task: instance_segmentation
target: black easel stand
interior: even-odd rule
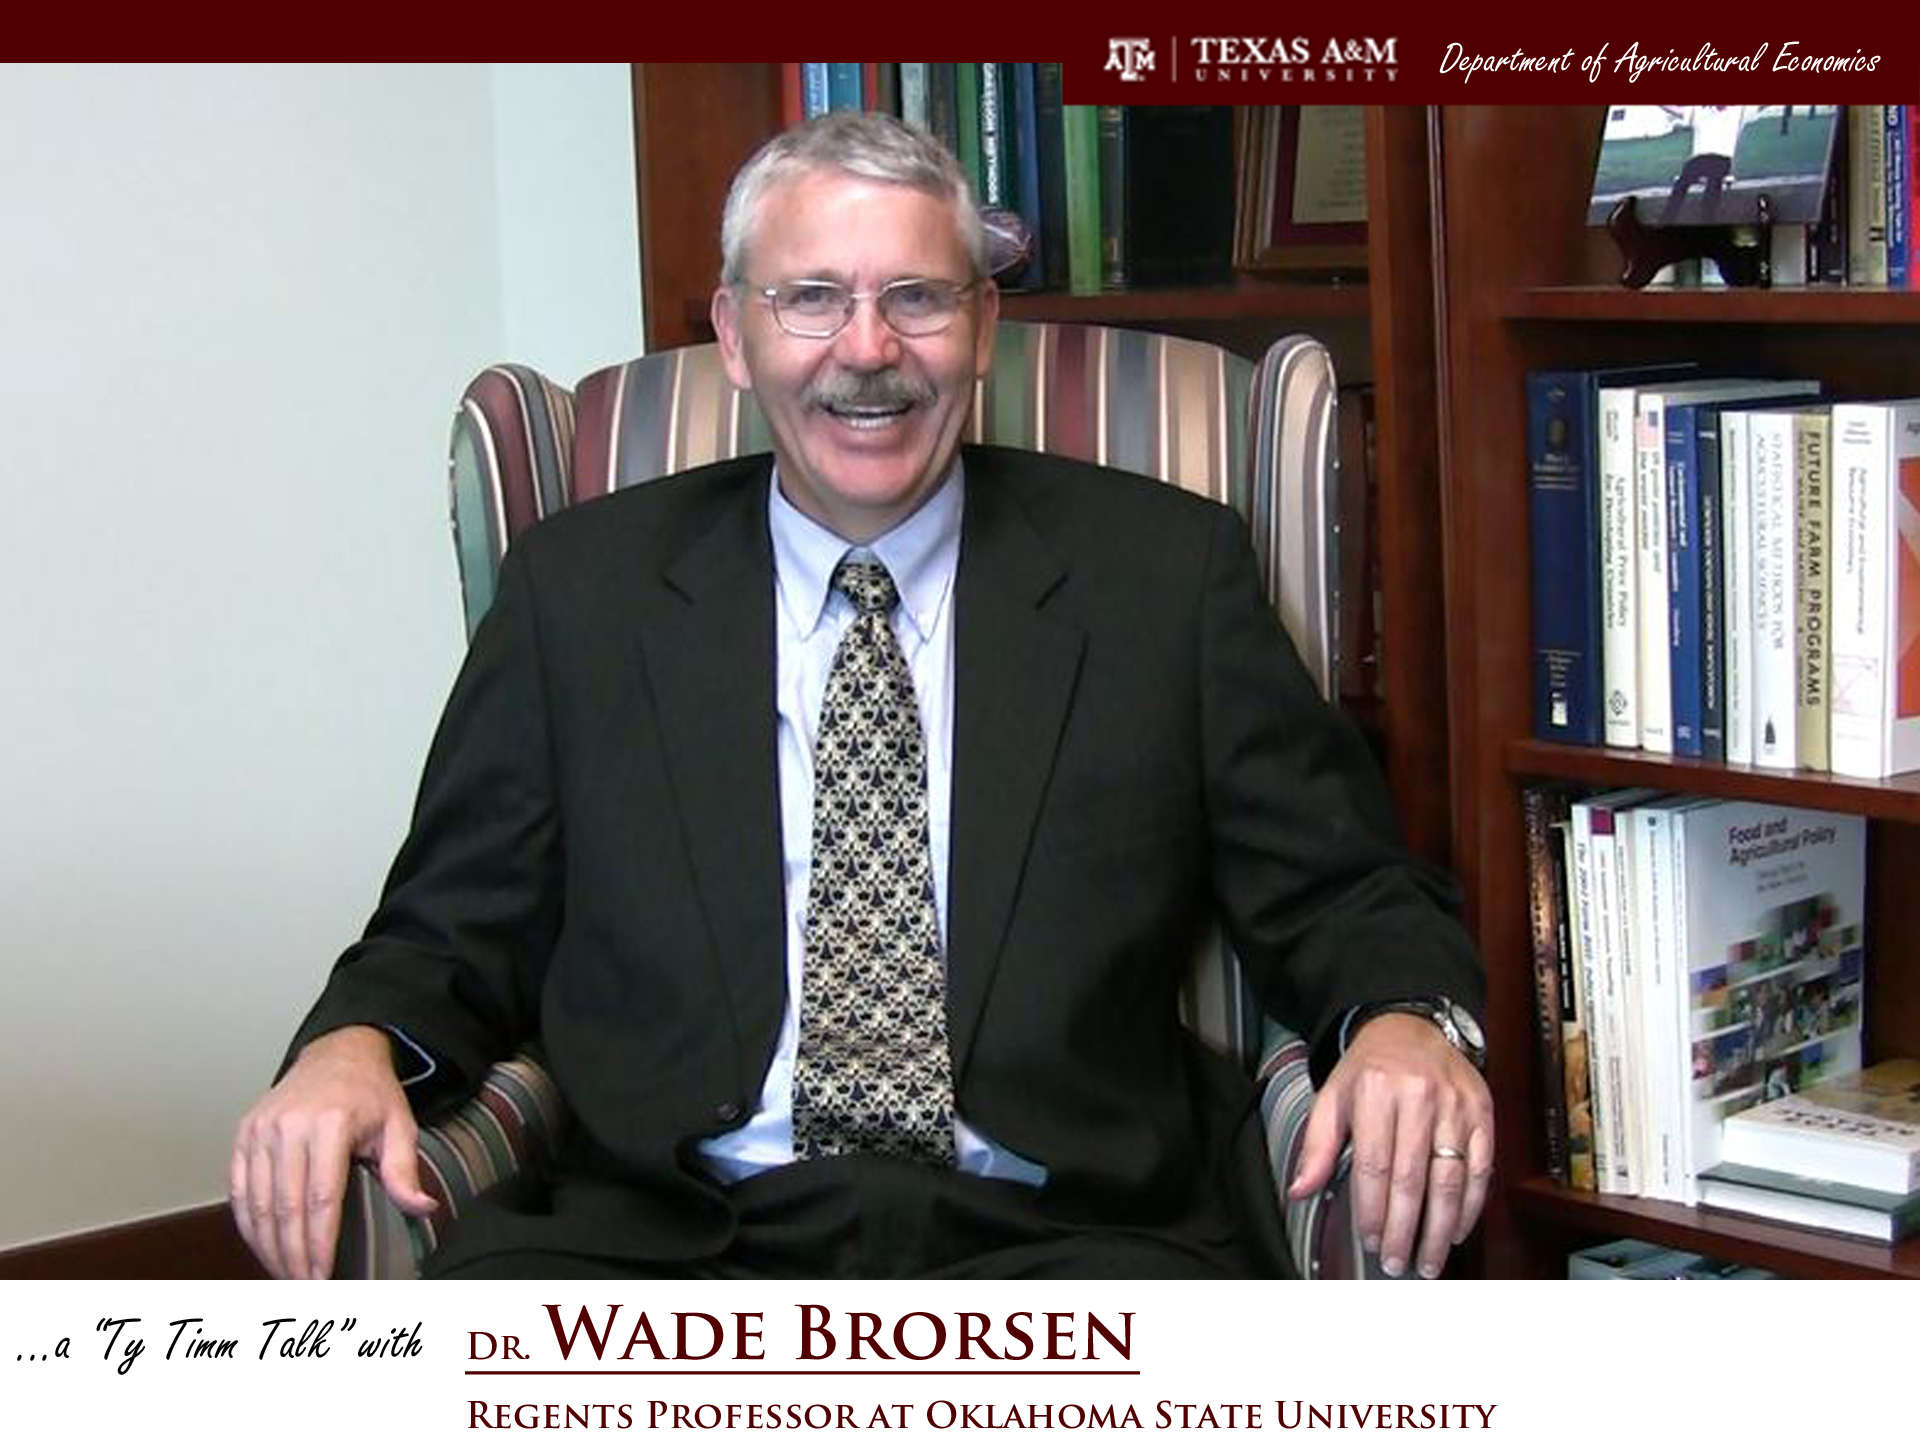
[[[1621,251],[1624,264],[1620,283],[1631,288],[1644,288],[1665,265],[1696,258],[1713,259],[1728,286],[1769,288],[1771,284],[1771,255],[1772,205],[1764,193],[1758,199],[1758,214],[1755,223],[1723,226],[1648,226],[1638,217],[1637,197],[1629,195],[1617,204],[1607,219],[1607,229]]]

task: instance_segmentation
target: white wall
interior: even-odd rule
[[[232,1122],[262,1086],[336,952],[358,932],[402,831],[422,755],[463,645],[444,494],[446,425],[464,380],[497,357],[529,358],[567,379],[640,348],[627,67],[105,69],[4,66],[0,79],[0,660],[8,677],[0,727],[0,1247],[220,1199]]]

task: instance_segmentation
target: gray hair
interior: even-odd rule
[[[777,184],[809,174],[832,170],[882,183],[905,186],[951,202],[976,279],[986,274],[987,242],[978,207],[956,159],[938,140],[890,116],[875,112],[836,111],[825,114],[778,135],[765,144],[739,169],[726,200],[721,226],[722,284],[735,287],[745,281],[747,242],[762,199]]]

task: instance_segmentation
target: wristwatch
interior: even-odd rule
[[[1447,1041],[1479,1070],[1485,1070],[1486,1052],[1484,1033],[1477,1019],[1467,1008],[1446,997],[1437,995],[1379,1002],[1361,1007],[1355,1014],[1355,1027],[1382,1014],[1403,1013],[1420,1016],[1436,1026]]]

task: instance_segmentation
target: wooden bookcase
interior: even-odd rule
[[[1002,306],[1006,317],[1135,326],[1198,336],[1255,357],[1277,336],[1303,330],[1327,342],[1342,382],[1371,380],[1376,388],[1379,540],[1382,560],[1383,706],[1358,716],[1378,743],[1410,843],[1422,855],[1445,862],[1451,838],[1440,557],[1441,509],[1435,429],[1437,412],[1428,112],[1414,107],[1375,107],[1368,114],[1369,271],[1366,279],[1342,283],[1245,277],[1227,286],[1077,296],[1057,293],[1008,294]],[[727,184],[740,163],[780,126],[779,64],[646,62],[633,64],[634,116],[647,349],[711,340],[706,311],[718,268],[718,222]]]
[[[1453,858],[1489,968],[1491,1073],[1500,1133],[1500,1176],[1483,1243],[1488,1274],[1563,1275],[1565,1251],[1605,1235],[1631,1235],[1801,1275],[1920,1277],[1920,1238],[1892,1248],[1669,1204],[1572,1193],[1547,1180],[1533,1019],[1520,787],[1534,777],[1560,777],[1609,786],[1643,784],[1679,791],[1843,810],[1869,817],[1867,1048],[1869,1061],[1920,1048],[1920,774],[1875,783],[1539,743],[1531,739],[1528,533],[1523,378],[1528,369],[1685,358],[1820,377],[1833,395],[1920,393],[1920,294],[1865,290],[1630,292],[1612,283],[1618,267],[1611,242],[1583,222],[1603,113],[1599,107],[1447,107],[1439,113],[1433,152],[1443,324],[1437,404],[1445,510],[1444,560],[1453,805]]]

